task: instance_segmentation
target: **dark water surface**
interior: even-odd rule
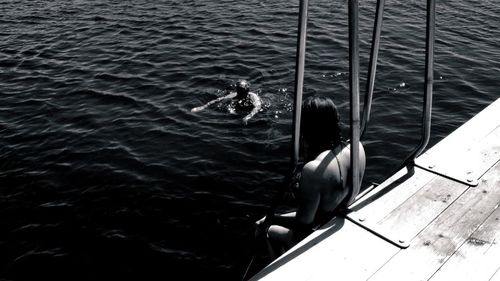
[[[239,280],[251,253],[253,222],[264,214],[276,192],[289,160],[298,1],[230,1],[226,0],[144,1],[135,0],[123,1],[2,1],[0,9],[0,280]],[[437,6],[435,90],[431,146],[499,97],[500,75],[500,7],[495,0],[442,0]],[[388,0],[387,4],[371,124],[364,138],[368,161],[365,183],[386,179],[418,142],[420,115],[423,94],[425,1]],[[311,0],[305,84],[305,95],[322,94],[332,97],[339,104],[343,120],[348,120],[348,70],[346,1]],[[231,115],[221,105],[193,114],[190,109],[222,95],[222,90],[240,78],[248,79],[265,104],[263,108],[245,127],[239,115]],[[375,0],[361,2],[362,90],[367,66]]]

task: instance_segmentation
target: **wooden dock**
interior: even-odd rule
[[[346,216],[335,218],[255,275],[251,280],[434,280],[471,280],[500,281],[500,99],[497,100],[447,137],[416,159],[416,168],[401,170],[354,203]]]

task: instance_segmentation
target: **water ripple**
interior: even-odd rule
[[[164,279],[178,270],[186,279],[209,278],[224,280],[239,278],[254,218],[264,214],[286,169],[289,157],[294,80],[298,2],[250,0],[246,2],[189,0],[183,1],[17,1],[2,0],[0,4],[0,101],[0,218],[2,222],[0,248],[1,272],[7,272],[7,279],[23,271],[28,275],[43,266],[46,278],[53,272],[62,272],[78,279],[73,272],[87,272],[89,277],[103,276],[144,278],[144,271]],[[419,126],[423,92],[425,2],[396,1],[386,6],[371,121],[364,139],[368,157],[366,182],[382,180],[419,141]],[[435,64],[435,89],[431,145],[436,142],[498,97],[500,63],[498,19],[499,7],[494,0],[452,0],[437,4]],[[324,94],[333,97],[338,105],[342,120],[349,119],[347,5],[342,1],[319,0],[310,5],[304,95]],[[240,116],[229,114],[225,104],[216,105],[198,113],[189,110],[225,94],[225,90],[242,78],[248,79],[263,101],[263,109],[245,126]],[[360,2],[361,90],[365,84],[375,0]]]

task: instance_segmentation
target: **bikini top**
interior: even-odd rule
[[[340,182],[342,183],[343,186],[344,182],[342,172],[342,170],[340,164],[340,163],[337,156],[338,154],[335,154],[335,159],[337,163],[339,171],[340,178]],[[341,142],[340,144],[341,150],[340,148],[339,155],[343,150],[343,146],[346,147],[348,146],[346,145]]]

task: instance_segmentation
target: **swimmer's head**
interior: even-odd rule
[[[241,98],[245,98],[248,94],[250,90],[250,84],[245,80],[239,80],[236,85],[236,88],[237,96]]]

